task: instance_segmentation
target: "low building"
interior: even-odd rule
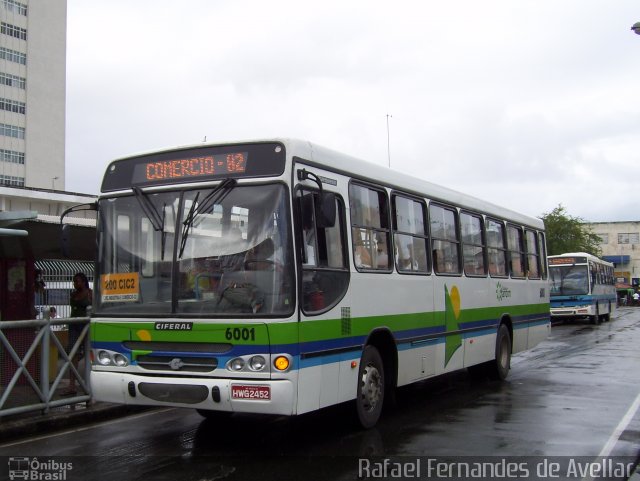
[[[61,237],[60,215],[68,208],[75,205],[95,202],[96,197],[91,195],[65,192],[43,189],[0,186],[0,320],[17,320],[37,317],[36,299],[39,289],[39,276],[46,275],[49,264],[59,270],[59,265],[68,265],[71,277],[76,266],[69,261],[83,261],[83,266],[92,265],[95,259],[95,238],[96,212],[91,210],[75,212],[66,217],[64,222],[70,226],[70,239],[69,260],[64,257],[61,246]],[[52,261],[64,259],[61,263]],[[36,269],[36,261],[40,265]]]
[[[636,287],[640,287],[640,221],[622,221],[620,222],[595,222],[586,224],[594,234],[598,235],[601,239],[600,247],[602,251],[602,258],[610,262],[614,262],[616,282],[630,284]]]

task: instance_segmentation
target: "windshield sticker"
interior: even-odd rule
[[[134,273],[103,274],[101,277],[102,297],[101,298],[102,302],[135,302],[139,300],[139,274],[136,272]]]

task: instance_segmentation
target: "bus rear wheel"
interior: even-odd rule
[[[376,424],[380,417],[384,400],[385,388],[384,368],[382,359],[377,349],[373,346],[366,346],[362,355],[359,368],[356,404],[356,408],[359,422],[365,428],[371,428]]]
[[[503,380],[507,377],[510,369],[511,351],[511,338],[509,330],[505,324],[501,324],[497,332],[495,354],[495,360],[489,364],[488,374],[492,379]]]

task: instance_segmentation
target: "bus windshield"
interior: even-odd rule
[[[589,293],[589,273],[586,265],[563,265],[561,266],[550,266],[551,292],[551,296],[563,296],[586,295]]]
[[[134,188],[134,195],[104,198],[100,201],[99,252],[97,270],[100,280],[95,284],[96,310],[101,315],[137,315],[226,316],[286,316],[293,312],[294,303],[293,251],[286,190],[283,184],[239,186],[233,181],[225,181],[214,188],[149,192]]]

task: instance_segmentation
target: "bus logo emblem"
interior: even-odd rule
[[[496,289],[497,301],[501,301],[506,298],[510,298],[511,296],[511,291],[509,288],[502,286],[498,281]]]
[[[156,330],[169,331],[173,330],[182,331],[191,331],[193,328],[193,322],[156,322],[154,326],[155,331]]]
[[[169,367],[174,370],[179,370],[184,366],[184,362],[179,358],[173,358],[169,363]]]

